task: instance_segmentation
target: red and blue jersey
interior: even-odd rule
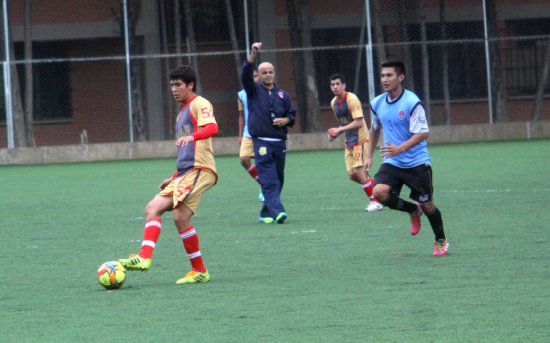
[[[208,124],[217,124],[214,116],[212,104],[208,100],[198,95],[196,95],[184,105],[177,118],[176,127],[176,134],[178,138],[192,134],[196,132],[201,128]],[[178,159],[177,163],[178,175],[182,175],[193,169],[199,168],[204,169],[208,169],[216,174],[216,170],[211,138],[196,140],[193,143],[178,147]]]

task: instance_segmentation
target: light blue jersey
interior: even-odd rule
[[[378,131],[383,127],[384,143],[388,142],[397,146],[410,139],[414,134],[428,132],[429,130],[424,109],[418,96],[414,93],[408,90],[404,89],[403,93],[396,99],[390,102],[388,100],[388,93],[383,93],[371,101],[371,107],[373,114],[371,122],[373,130]],[[383,162],[402,168],[410,168],[422,164],[430,164],[430,160],[428,152],[426,140],[396,156],[387,158]]]
[[[244,89],[238,92],[238,97],[241,102],[243,105],[244,121],[243,132],[243,136],[249,138],[251,138],[251,136],[248,129],[248,112],[247,95]]]

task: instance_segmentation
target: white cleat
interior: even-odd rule
[[[370,202],[366,208],[365,209],[366,212],[374,212],[383,210],[383,205],[376,201],[370,201]]]

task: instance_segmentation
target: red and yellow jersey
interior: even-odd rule
[[[217,124],[214,116],[212,104],[208,100],[198,95],[196,95],[184,105],[177,118],[176,129],[177,138],[183,137],[197,132],[201,128],[210,123]],[[199,140],[187,145],[178,147],[178,163],[177,161],[178,176],[184,174],[193,169],[207,169],[216,174],[214,155],[212,145],[212,138],[208,138]]]
[[[356,95],[350,92],[346,92],[344,99],[340,101],[335,96],[331,102],[331,107],[341,127],[347,125],[357,118],[364,118],[361,102]],[[350,148],[368,141],[369,138],[368,129],[364,119],[362,126],[357,130],[349,131],[345,131],[346,144],[346,148]]]

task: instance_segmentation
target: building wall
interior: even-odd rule
[[[87,132],[89,143],[128,141],[128,115],[124,60],[70,62],[73,116],[71,120],[53,123],[37,123],[34,128],[37,145],[79,144],[83,130]],[[46,0],[33,0],[33,39],[38,41],[61,40],[68,42],[70,57],[107,56],[123,56],[124,48],[118,25],[113,19],[112,8],[118,9],[119,1],[111,0],[81,1]],[[241,88],[237,67],[231,54],[214,55],[199,56],[199,71],[203,90],[202,95],[213,103],[216,117],[222,133],[226,135],[236,135],[238,127],[237,120],[236,94]],[[264,43],[265,52],[260,54],[260,61],[270,61],[275,65],[278,85],[289,93],[296,105],[295,89],[291,55],[289,51],[276,52],[268,50],[290,47],[285,0],[265,0],[258,2],[258,39]],[[160,140],[171,135],[173,120],[180,108],[170,97],[166,70],[161,59],[152,56],[144,61],[147,83],[143,85],[144,105],[150,128],[149,137],[154,140]],[[357,27],[362,24],[364,0],[351,0],[344,2],[311,0],[312,28]],[[549,4],[546,0],[497,0],[500,20],[516,16],[531,17],[543,15]],[[151,1],[143,0],[144,10],[138,31],[144,38],[144,53],[154,55],[159,53],[157,10]],[[457,124],[484,123],[488,121],[487,101],[453,102],[451,123]],[[509,100],[508,115],[510,121],[524,121],[531,117],[532,99]],[[23,38],[23,0],[9,1],[10,16],[14,39],[20,42]],[[478,11],[472,11],[472,0],[458,0],[449,4],[449,20],[457,20],[469,14],[476,20]],[[229,42],[207,44],[199,44],[199,52],[206,53],[231,50]],[[327,106],[321,108],[321,121],[323,129],[337,125],[330,110]],[[425,0],[429,20],[436,21],[439,1]],[[442,105],[435,102],[432,107],[434,124],[442,123]],[[6,147],[6,126],[0,126],[0,147]],[[546,99],[544,108],[543,119],[550,119],[550,100]],[[381,18],[389,22],[396,19],[383,12]],[[290,133],[298,133],[300,129],[299,120]],[[368,99],[361,99],[368,114]],[[174,67],[174,59],[170,59],[170,67]],[[167,109],[172,101],[172,113]],[[241,61],[247,56],[240,54]]]

